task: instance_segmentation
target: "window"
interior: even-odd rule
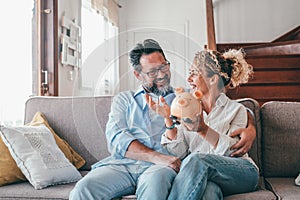
[[[0,107],[0,125],[18,125],[23,124],[25,102],[32,93],[32,21],[34,1],[32,0],[24,0],[22,1],[18,1],[16,6],[16,1],[7,1],[0,9],[1,25],[2,27],[0,41],[1,54],[0,81],[0,90],[1,94]]]
[[[113,94],[117,90],[116,88],[118,77],[118,27],[115,26],[105,17],[107,12],[106,8],[104,7],[104,13],[100,13],[93,9],[89,0],[82,1],[81,18],[81,27],[82,31],[81,38],[82,50],[81,85],[79,94],[82,95],[92,96],[96,95]]]

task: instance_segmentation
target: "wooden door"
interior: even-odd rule
[[[44,96],[58,96],[58,53],[59,49],[58,44],[58,33],[57,0],[35,0],[35,16],[33,20],[35,20],[35,34],[36,38],[33,38],[35,45],[35,63],[33,66],[37,69],[33,69],[33,77],[37,77],[35,87],[36,87],[37,95]]]

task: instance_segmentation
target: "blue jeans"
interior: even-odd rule
[[[154,165],[150,166],[130,164],[131,165],[109,165],[96,168],[90,172],[76,184],[69,197],[70,200],[109,200],[113,198],[120,197],[125,195],[136,194],[138,199],[146,200],[167,199],[173,181],[177,173],[172,169],[166,166]]]
[[[194,153],[191,154],[183,160],[180,171],[174,180],[170,194],[168,198],[169,200],[182,199],[189,200],[200,199],[204,199],[210,194],[208,193],[214,194],[222,192],[223,196],[239,193],[255,191],[259,180],[259,174],[257,168],[246,159],[229,157],[207,154]],[[210,199],[223,199],[222,195],[218,195]]]

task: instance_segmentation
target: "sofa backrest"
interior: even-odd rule
[[[42,112],[46,117],[50,125],[58,135],[69,143],[71,147],[86,160],[86,165],[81,169],[85,170],[90,169],[90,166],[99,160],[108,156],[107,144],[105,134],[105,128],[109,112],[112,99],[112,96],[100,96],[98,97],[35,97],[31,98],[26,102],[25,111],[25,118],[24,122],[27,123],[31,121],[35,113],[38,111]]]
[[[262,140],[263,144],[262,148],[263,156],[263,161],[264,177],[295,177],[299,174],[300,170],[300,106],[300,102],[274,102],[268,102],[262,105],[261,110],[262,134]]]
[[[74,149],[77,152],[87,161],[86,165],[82,168],[83,170],[90,169],[90,166],[99,160],[108,156],[107,145],[105,134],[105,129],[113,96],[98,96],[96,97],[35,97],[31,98],[26,102],[25,113],[25,123],[30,122],[36,112],[40,111],[45,114],[50,125],[59,136],[67,141]],[[257,137],[249,153],[261,170],[261,132],[260,119],[259,106],[258,102],[250,98],[237,100],[253,111],[256,123]]]
[[[254,142],[249,152],[249,155],[254,161],[256,163],[260,170],[260,174],[262,175],[262,161],[261,142],[261,128],[260,111],[260,107],[259,103],[255,100],[251,98],[245,98],[241,99],[236,100],[241,103],[252,111],[253,113],[256,126],[256,137]]]

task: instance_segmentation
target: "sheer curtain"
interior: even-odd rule
[[[0,101],[0,125],[18,125],[23,124],[25,102],[32,93],[32,18],[32,12],[34,5],[34,0],[23,0],[21,1],[7,1],[0,8],[1,29],[0,44],[1,54],[0,77],[0,90],[1,94]]]
[[[80,95],[89,96],[109,94],[113,94],[116,89],[118,81],[118,69],[119,65],[118,58],[118,38],[117,15],[117,10],[114,10],[114,15],[110,14],[113,6],[107,6],[103,0],[82,0],[81,19],[81,24],[82,32],[81,36],[82,50],[82,62]],[[111,20],[110,16],[114,16]]]

